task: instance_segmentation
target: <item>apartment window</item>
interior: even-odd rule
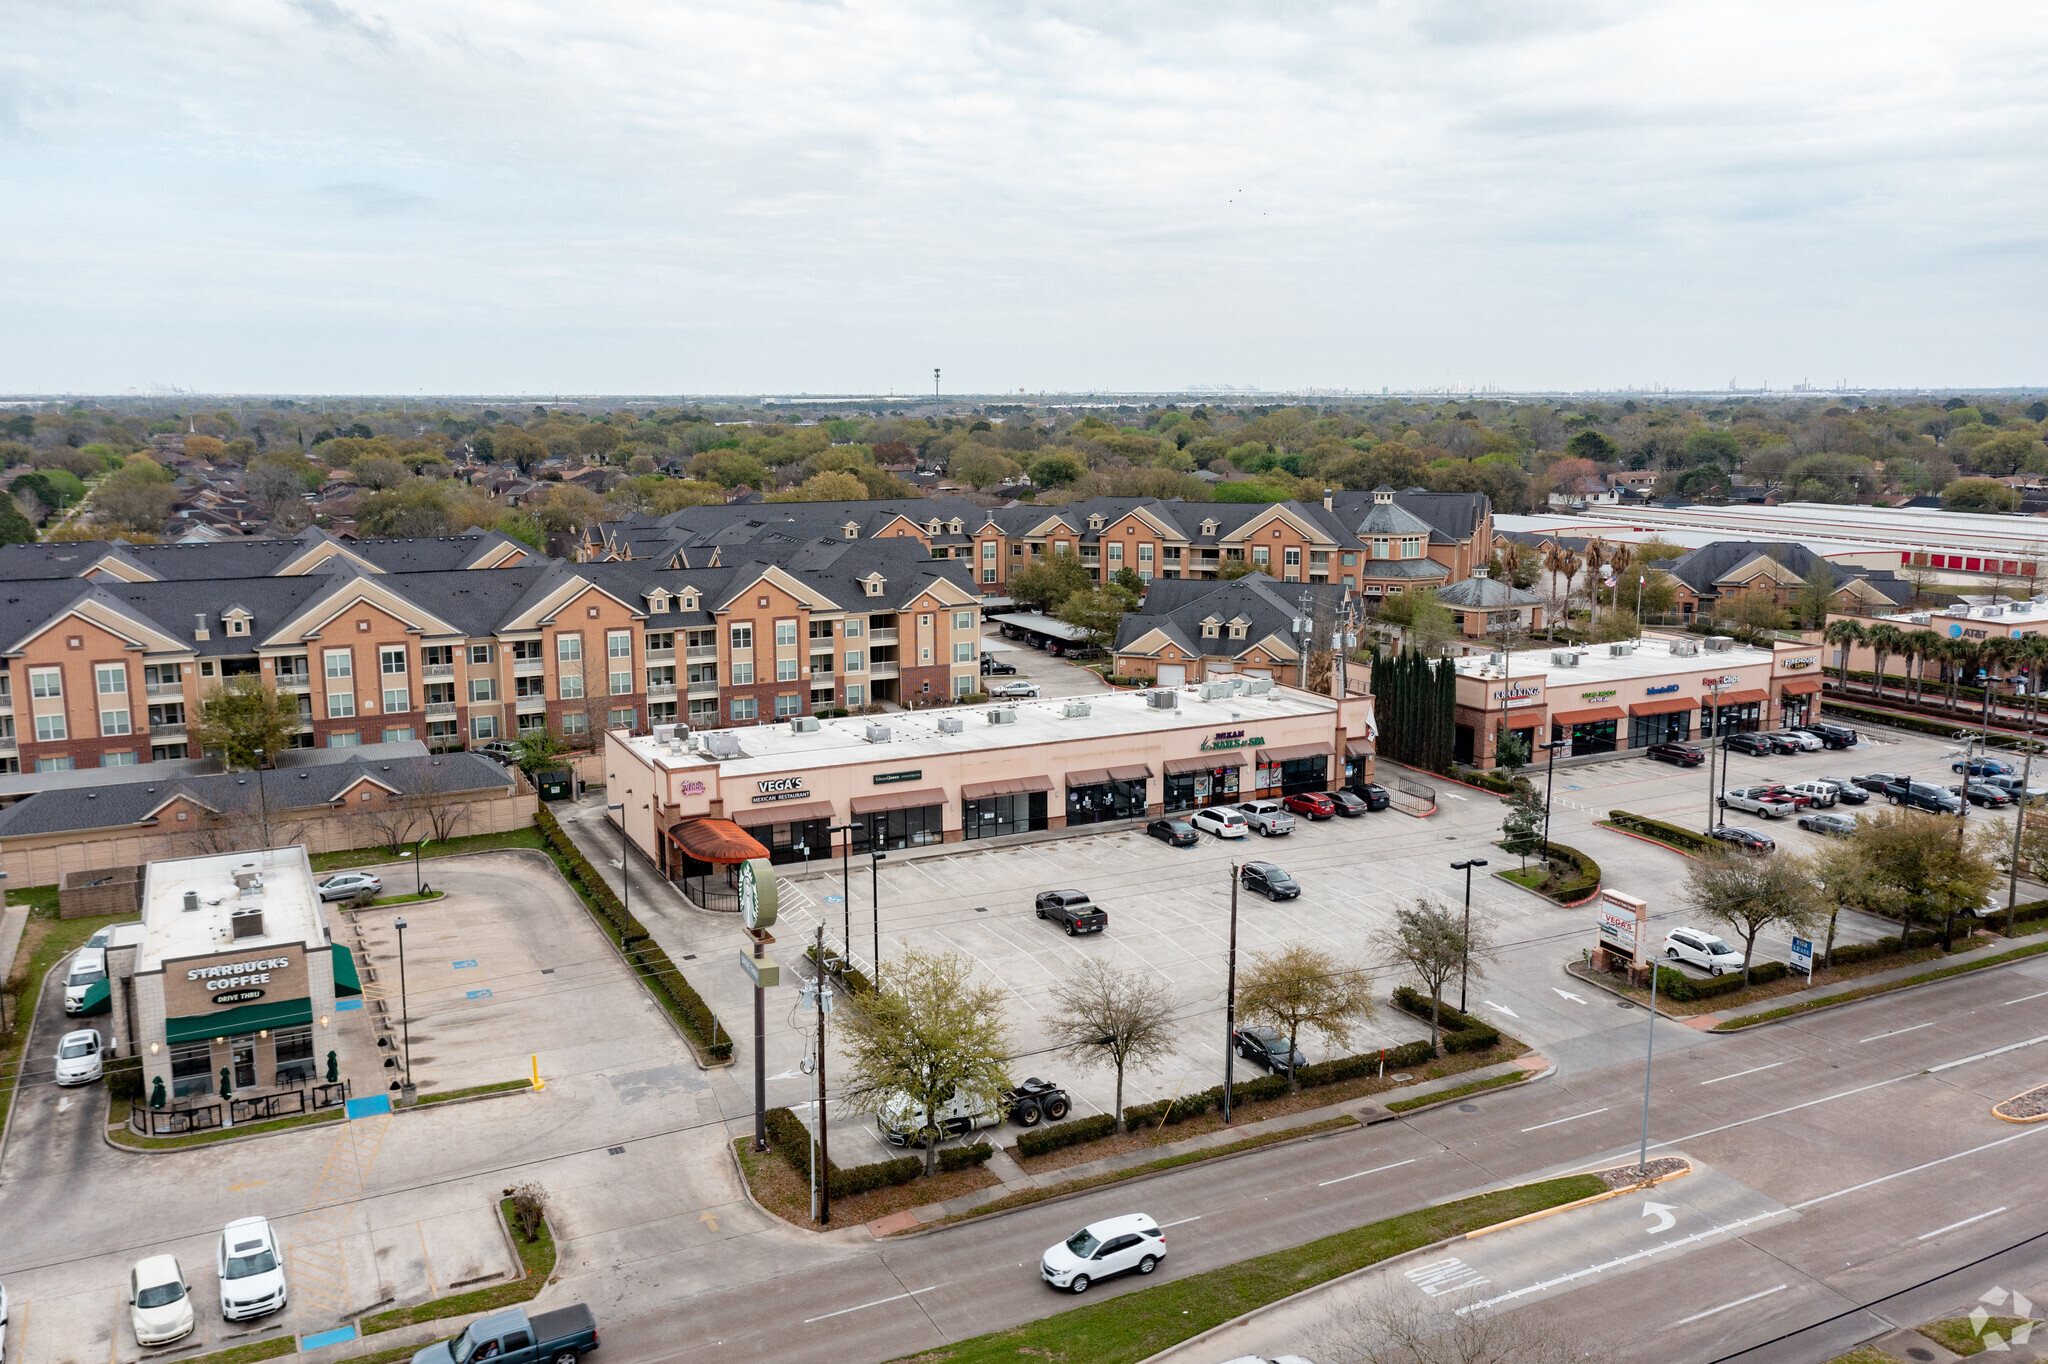
[[[564,735],[587,735],[589,718],[587,714],[580,712],[569,712],[561,716],[561,728]]]
[[[569,674],[561,674],[558,680],[558,695],[561,700],[580,699],[584,695],[583,680],[581,673]]]
[[[1270,550],[1264,546],[1253,546],[1252,551],[1252,560],[1257,566],[1264,568],[1270,565]]]
[[[775,699],[775,714],[777,719],[789,719],[801,713],[803,698],[798,694],[779,694]]]
[[[833,635],[833,623],[828,620],[812,620],[809,624],[808,631],[810,640],[814,643],[823,642],[829,645]]]
[[[406,652],[404,646],[384,646],[379,649],[380,670],[383,675],[404,675],[407,671]]]
[[[1284,567],[1298,569],[1301,564],[1301,550],[1296,547],[1286,547],[1284,551]]]
[[[492,646],[488,644],[471,644],[468,649],[469,663],[473,666],[488,666],[492,661]]]
[[[535,676],[514,678],[514,698],[544,698],[546,694],[546,681],[544,677]]]
[[[325,676],[330,679],[346,679],[352,677],[352,655],[350,649],[324,650]]]
[[[974,692],[978,680],[971,676],[961,675],[953,678],[953,691],[956,698],[963,697]]]
[[[123,665],[96,665],[95,674],[98,693],[103,696],[126,694],[126,670]]]
[[[675,646],[675,631],[665,631],[663,632],[649,632],[646,637],[646,648],[651,651],[672,651]]]
[[[415,730],[411,727],[388,727],[382,730],[382,741],[388,743],[412,741],[415,737]]]
[[[1148,542],[1140,544],[1137,548],[1137,559],[1141,565],[1150,565],[1154,560],[1154,546]]]
[[[985,566],[982,570],[981,580],[983,584],[994,584],[997,580],[997,570],[993,567]]]
[[[614,671],[609,674],[609,691],[611,695],[627,695],[633,692],[633,677],[631,671]]]
[[[352,718],[355,714],[355,698],[352,693],[330,693],[327,697],[329,718]]]
[[[797,658],[779,658],[776,662],[776,681],[781,682],[793,682],[798,680],[799,666]]]
[[[110,752],[102,754],[100,760],[100,767],[118,767],[136,765],[140,762],[138,754],[135,750],[125,750],[117,752]]]
[[[498,718],[494,716],[475,716],[470,719],[471,738],[475,741],[488,741],[496,738],[498,734]]]
[[[125,736],[132,733],[130,711],[124,707],[112,709],[101,709],[100,714],[100,728],[102,737],[112,737]]]
[[[452,666],[454,661],[454,651],[452,646],[446,645],[423,646],[423,666]]]
[[[740,686],[752,685],[754,681],[754,665],[750,662],[736,662],[731,665],[731,685]]]
[[[975,646],[972,641],[955,643],[953,647],[953,662],[958,663],[972,663],[975,659]]]
[[[1355,567],[1357,560],[1357,552],[1347,551],[1341,555],[1341,562],[1344,567]]]
[[[756,700],[750,697],[741,697],[732,699],[730,704],[731,718],[734,722],[744,722],[753,721],[758,718],[758,708]]]
[[[409,708],[409,692],[405,687],[387,688],[383,690],[383,711],[388,714],[405,713]]]
[[[31,669],[30,676],[30,689],[32,697],[38,699],[57,699],[62,697],[61,670],[54,668]]]
[[[1124,545],[1120,542],[1110,542],[1107,547],[1107,559],[1112,564],[1121,565],[1124,558]]]
[[[730,648],[734,650],[750,650],[753,646],[753,628],[751,624],[735,624],[730,627]]]
[[[360,746],[361,742],[360,732],[354,731],[330,733],[327,738],[327,747],[334,748]]]
[[[630,729],[634,727],[636,715],[635,708],[628,707],[608,710],[608,727],[614,729],[623,728]]]
[[[469,700],[474,703],[495,702],[498,698],[498,682],[496,678],[488,677],[474,677],[469,680]]]
[[[844,653],[844,671],[850,673],[865,670],[864,650],[849,650]]]
[[[777,648],[794,648],[797,643],[797,622],[793,620],[776,620],[775,625],[775,642]]]
[[[984,562],[994,561],[998,555],[998,547],[994,541],[986,541],[981,543],[980,556]]]
[[[857,619],[849,619],[844,622],[842,632],[843,636],[848,639],[861,637],[864,632],[864,622]]]
[[[1052,543],[1052,549],[1055,556],[1060,557],[1066,557],[1068,550],[1068,542],[1062,541],[1057,541]]]
[[[607,633],[607,656],[612,659],[621,659],[630,660],[632,656],[632,639],[630,631],[611,631]]]
[[[35,717],[36,738],[38,742],[53,742],[66,740],[68,736],[65,716],[60,713],[51,715],[39,715]]]
[[[512,643],[512,656],[515,662],[522,661],[540,661],[544,657],[542,640],[520,640]]]
[[[565,634],[557,636],[557,653],[558,661],[564,663],[580,662],[582,658],[581,638],[580,634]]]
[[[37,772],[69,771],[74,770],[74,760],[69,756],[40,758],[36,760],[36,768]]]
[[[846,689],[846,702],[849,707],[857,707],[864,704],[864,687],[858,684],[851,684]]]
[[[953,619],[953,629],[958,630],[972,630],[974,625],[974,612],[955,612]]]

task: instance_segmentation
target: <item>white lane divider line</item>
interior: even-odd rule
[[[2048,1033],[2044,1035],[1928,1068],[1927,1073],[1932,1074],[1940,1072],[1979,1060],[1986,1059],[2048,1041]]]
[[[1202,1215],[1197,1215],[1160,1225],[1158,1229],[1162,1230],[1189,1223],[1202,1219]]]
[[[1780,1061],[1700,1082],[1699,1085],[1709,1085],[1727,1080],[1763,1072],[1787,1063]]]
[[[1470,1289],[1490,1281],[1456,1256],[1411,1268],[1404,1272],[1404,1277],[1428,1296],[1435,1297]]]
[[[2041,1129],[2031,1126],[2015,1134],[1941,1157],[1792,1205],[1793,1211],[1802,1210],[1844,1195],[1853,1193],[1909,1175],[2037,1135]]]
[[[1415,1157],[1406,1160],[1326,1181],[1320,1182],[1317,1187],[1325,1187],[1357,1178],[1415,1163]]]
[[[1471,1303],[1457,1310],[1460,1315],[1511,1301],[1656,1256],[1666,1252],[1705,1242],[1715,1237],[1742,1231],[1748,1227],[1788,1215],[1790,1210],[1780,1209],[1754,1215],[1667,1241],[1482,1301]]]
[[[1724,1311],[1750,1303],[1785,1290],[1788,1285],[1782,1284],[1736,1300],[1681,1319],[1673,1325],[1681,1326],[1693,1323]]]
[[[1916,1240],[1923,1241],[1995,1216],[2008,1210],[2005,1206],[2001,1207],[1967,1218],[1918,1236]]]
[[[1859,1040],[1858,1045],[1915,1031],[1934,1025],[1935,1020],[1903,1028],[1885,1032]]]
[[[934,1285],[851,1307],[805,1320],[804,1324],[810,1324],[871,1307],[908,1299],[933,1291],[941,1285]]]
[[[2048,991],[2043,991],[2003,1002],[2002,1006],[2015,1004],[2045,997],[2048,997]]]
[[[1525,1133],[1577,1120],[1581,1118],[1592,1116],[1609,1111],[1606,1107],[1598,1109],[1521,1129]]]

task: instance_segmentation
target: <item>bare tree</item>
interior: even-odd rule
[[[428,835],[435,841],[447,841],[468,823],[471,804],[464,793],[452,789],[446,768],[441,759],[433,759],[414,776],[412,803],[425,823]]]
[[[1359,1297],[1334,1307],[1307,1329],[1302,1344],[1319,1364],[1616,1364],[1626,1356],[1584,1331],[1579,1319],[1545,1303],[1508,1311],[1493,1311],[1453,1298],[1425,1298],[1405,1286],[1384,1282]]]
[[[1356,1027],[1372,1018],[1374,1010],[1369,972],[1345,965],[1328,951],[1294,943],[1273,954],[1256,953],[1238,983],[1238,1013],[1248,1021],[1269,1023],[1288,1038],[1290,1058],[1295,1052],[1304,1026],[1318,1033],[1332,1046],[1347,1045]],[[1292,1064],[1289,1068],[1290,1093],[1299,1090]]]
[[[365,843],[382,844],[395,854],[411,839],[420,825],[420,813],[406,799],[387,793],[378,793],[371,801],[360,804],[352,816],[363,834]]]
[[[1491,958],[1492,944],[1483,923],[1467,932],[1460,914],[1425,897],[1420,897],[1414,907],[1397,909],[1394,924],[1381,935],[1381,946],[1413,972],[1431,998],[1432,1046],[1440,1042],[1441,995],[1448,982],[1468,968],[1472,975],[1483,976],[1483,964]]]
[[[1117,1132],[1124,1132],[1124,1080],[1130,1069],[1149,1070],[1172,1052],[1175,1039],[1169,1027],[1173,1009],[1172,999],[1159,984],[1141,972],[1122,972],[1098,958],[1089,958],[1075,975],[1053,990],[1056,1012],[1045,1021],[1048,1035],[1053,1044],[1082,1066],[1110,1065],[1116,1073],[1115,1108]]]

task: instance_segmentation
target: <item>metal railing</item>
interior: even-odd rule
[[[311,685],[310,674],[284,674],[277,677],[275,689],[282,693],[294,693],[308,691]],[[174,690],[163,693],[167,695],[176,695],[181,693]],[[157,694],[153,689],[151,695]]]
[[[686,661],[711,661],[716,660],[718,652],[716,644],[703,646],[689,646],[686,650]]]
[[[421,667],[422,678],[429,680],[452,680],[455,674],[454,664],[428,664]]]
[[[183,682],[147,682],[145,686],[145,694],[150,697],[181,697],[183,693]],[[280,685],[284,685],[281,679]]]
[[[677,688],[674,681],[662,683],[649,682],[647,686],[645,696],[650,699],[673,699],[677,693]]]
[[[457,702],[427,702],[424,707],[424,714],[431,719],[449,719],[457,716]]]
[[[666,649],[658,649],[650,648],[645,651],[645,660],[649,663],[674,663],[676,656],[676,650],[672,648]]]
[[[332,1083],[307,1084],[294,1076],[280,1076],[280,1084],[287,1086],[266,1094],[231,1098],[225,1105],[216,1098],[168,1109],[152,1109],[141,1103],[132,1104],[127,1125],[140,1136],[171,1136],[224,1129],[230,1120],[236,1124],[291,1116],[341,1106],[352,1096],[352,1084],[345,1078]]]
[[[513,663],[513,671],[515,676],[537,676],[543,673],[546,662],[542,659],[515,659]]]
[[[896,628],[884,628],[882,629],[873,629],[868,632],[868,637],[871,644],[892,644],[898,642],[900,631]]]
[[[152,723],[148,725],[147,732],[152,739],[183,738],[187,733],[187,724],[182,723]]]
[[[515,705],[516,712],[522,714],[529,714],[544,711],[547,705],[545,696],[525,696],[516,698]]]

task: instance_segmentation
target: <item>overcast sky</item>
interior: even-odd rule
[[[1956,4],[1469,0],[1374,4],[679,3],[645,0],[7,0],[0,29],[0,391],[123,392],[159,384],[238,392],[686,393],[929,392],[935,364],[948,391],[1491,384],[1511,389],[1726,384],[2007,385],[2048,382],[2041,297],[2048,274],[2048,12],[2035,0]]]

